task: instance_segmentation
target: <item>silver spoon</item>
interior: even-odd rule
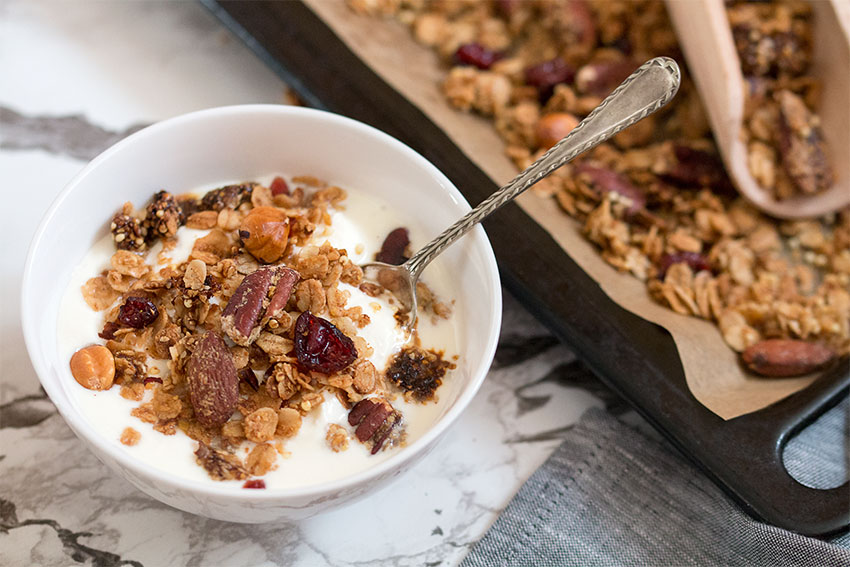
[[[525,191],[534,184],[583,153],[658,110],[672,99],[680,86],[680,71],[675,61],[664,56],[648,61],[633,73],[566,136],[530,166],[422,248],[404,263],[398,266],[377,262],[362,265],[365,280],[377,283],[392,293],[400,303],[399,314],[407,314],[406,328],[411,328],[415,323],[417,315],[416,283],[425,267],[440,253],[489,215]]]

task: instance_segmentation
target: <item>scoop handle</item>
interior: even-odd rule
[[[648,61],[635,71],[565,137],[530,166],[460,219],[411,257],[405,264],[415,282],[420,273],[437,255],[489,215],[571,160],[653,113],[669,102],[677,92],[680,84],[680,71],[675,61],[665,57],[658,57]]]

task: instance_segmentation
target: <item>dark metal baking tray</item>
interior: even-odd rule
[[[846,358],[804,390],[759,411],[725,421],[702,406],[689,391],[673,339],[666,330],[618,307],[536,222],[515,205],[508,205],[483,223],[496,255],[504,286],[583,359],[606,384],[631,403],[644,417],[754,517],[806,535],[825,535],[845,529],[850,522],[850,487],[847,482],[838,487],[820,491],[801,485],[788,474],[782,463],[782,450],[791,437],[846,396],[850,385],[850,364]],[[212,12],[295,90],[306,104],[361,120],[403,141],[430,160],[451,179],[474,207],[498,187],[426,115],[391,87],[355,55],[309,7],[297,1],[262,1],[200,0]]]

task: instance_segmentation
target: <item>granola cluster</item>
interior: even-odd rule
[[[112,222],[115,247],[110,269],[88,280],[81,291],[89,307],[104,314],[101,337],[106,343],[83,348],[72,357],[71,370],[79,383],[90,389],[107,389],[116,383],[122,397],[141,403],[130,413],[164,435],[173,435],[179,430],[198,442],[196,458],[214,480],[242,480],[274,470],[278,456],[288,457],[284,442],[298,433],[303,417],[318,409],[329,395],[350,410],[365,399],[391,409],[383,419],[373,418],[368,425],[383,432],[380,442],[364,437],[373,453],[405,442],[402,414],[389,403],[404,393],[368,360],[374,349],[357,333],[371,321],[361,307],[347,305],[350,294],[342,285],[367,286],[372,296],[387,292],[378,284],[363,282],[363,273],[342,248],[312,244],[312,236],[324,234],[331,222],[330,212],[346,198],[346,191],[311,177],[294,177],[292,192],[281,177],[268,186],[253,182],[220,187],[198,198],[189,194],[177,197],[160,190],[139,214],[128,202]],[[174,265],[168,257],[182,226],[208,231],[195,240],[187,261]],[[347,449],[356,424],[350,430],[340,424],[329,424],[327,446],[336,453]],[[123,444],[136,445],[142,434],[128,427],[120,437]],[[423,315],[440,316],[433,306],[444,306],[431,298],[423,304]],[[155,255],[155,244],[163,244]]]
[[[779,201],[798,194],[812,194],[828,189],[832,184],[833,178],[818,117],[815,111],[821,83],[811,73],[812,33],[811,8],[807,2],[793,2],[772,2],[760,4],[736,2],[727,7],[727,13],[748,89],[743,136],[748,148],[748,165],[753,177]]]
[[[578,221],[585,236],[595,244],[605,262],[644,281],[652,298],[678,313],[715,322],[729,346],[740,352],[770,339],[791,339],[824,345],[833,355],[850,353],[850,209],[819,220],[784,222],[766,217],[737,196],[720,160],[698,95],[687,75],[673,103],[538,183],[534,189],[542,197],[555,199],[563,211]],[[646,59],[662,55],[683,61],[676,39],[661,0],[515,0],[481,1],[347,0],[353,11],[395,18],[409,27],[417,42],[435,49],[448,68],[441,87],[448,102],[459,110],[489,117],[504,142],[506,155],[522,170],[562,137]],[[753,143],[771,156],[772,174],[759,164],[762,180],[771,175],[777,194],[820,190],[829,177],[822,165],[822,144],[811,144],[819,136],[811,106],[817,86],[807,72],[810,26],[807,13],[796,5],[735,5],[729,9],[739,42],[757,40],[756,29],[768,34],[774,47],[768,54],[761,47],[744,56],[748,76],[756,77],[771,105],[754,105],[749,123]],[[788,27],[762,22],[764,10],[782,16]]]

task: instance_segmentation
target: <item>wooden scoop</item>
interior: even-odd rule
[[[850,204],[850,3],[845,0],[812,1],[814,33],[812,73],[822,81],[822,94],[818,112],[835,179],[833,185],[825,191],[810,195],[799,195],[778,202],[769,191],[762,188],[751,175],[747,163],[747,148],[741,136],[745,99],[745,83],[723,0],[667,0],[667,8],[692,75],[706,108],[715,139],[730,176],[740,192],[757,207],[771,215],[784,218],[808,218],[821,216]]]

